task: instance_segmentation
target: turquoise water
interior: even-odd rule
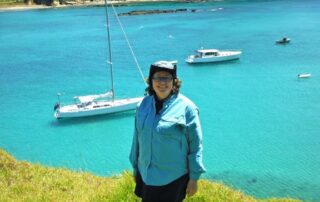
[[[170,14],[133,16],[120,17],[143,71],[147,76],[149,64],[157,60],[179,60],[178,73],[183,82],[182,92],[189,97],[199,106],[204,135],[204,161],[207,171],[205,178],[221,182],[259,198],[274,197],[291,197],[309,201],[320,201],[320,132],[320,56],[320,20],[320,2],[316,0],[299,1],[295,0],[268,1],[227,1],[200,3],[184,3],[146,4],[117,8],[118,13],[140,9],[171,9],[182,8],[199,9],[199,13],[185,12]],[[128,159],[133,129],[134,111],[112,115],[58,121],[53,118],[53,105],[57,101],[56,92],[62,92],[62,102],[71,103],[73,96],[100,93],[111,88],[109,73],[106,65],[107,53],[104,8],[72,8],[9,12],[0,12],[0,93],[2,99],[0,103],[0,146],[19,159],[51,166],[91,172],[97,175],[108,176],[119,173],[126,169],[131,169]],[[111,17],[116,97],[142,96],[145,87],[114,17]],[[217,64],[189,65],[184,62],[185,58],[200,46],[223,49],[240,49],[244,52],[240,60]],[[291,38],[292,42],[286,46],[275,45],[275,41],[285,35]],[[309,79],[297,79],[297,73],[312,73]]]

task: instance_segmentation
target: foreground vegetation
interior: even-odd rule
[[[132,174],[126,171],[120,175],[109,178],[103,177],[98,177],[88,173],[78,172],[73,172],[66,169],[49,168],[39,165],[31,164],[24,161],[18,161],[4,151],[0,149],[0,201],[89,201],[97,202],[101,201],[120,202],[141,201],[133,194],[134,184]],[[238,191],[233,190],[221,184],[211,182],[204,180],[200,180],[199,193],[192,197],[186,199],[185,202],[212,201],[223,202],[227,201],[242,202],[244,201],[249,202],[261,201],[268,202],[295,202],[299,200],[287,199],[269,199],[261,200],[245,195]]]

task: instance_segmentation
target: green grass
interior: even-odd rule
[[[133,194],[134,184],[132,173],[126,171],[117,176],[107,178],[95,176],[89,173],[79,172],[74,172],[66,169],[58,168],[51,168],[40,165],[33,164],[23,161],[18,161],[3,150],[0,149],[0,202],[15,201],[26,201],[30,202],[43,201],[78,201],[76,202],[87,201],[99,202],[101,201],[120,202],[141,201]],[[228,201],[237,202],[295,202],[300,200],[286,199],[268,199],[262,200],[251,197],[227,187],[225,185],[205,180],[199,180],[199,192],[194,196],[186,199],[185,202],[198,202],[202,201],[209,202],[224,202]]]

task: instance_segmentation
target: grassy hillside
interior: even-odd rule
[[[75,172],[65,169],[51,168],[39,165],[31,164],[24,161],[18,161],[4,151],[0,149],[0,201],[4,202],[9,201],[90,201],[98,202],[100,201],[121,202],[140,201],[133,193],[134,185],[132,173],[124,172],[118,176],[108,178],[104,177],[98,177],[88,173]],[[240,192],[231,189],[223,185],[205,180],[200,180],[199,187],[199,192],[193,197],[187,198],[186,202],[214,201],[221,202],[229,201],[240,202],[253,202],[257,201],[274,202],[295,202],[299,200],[287,199],[270,199],[260,200],[247,196]]]

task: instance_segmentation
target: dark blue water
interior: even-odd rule
[[[207,170],[205,178],[222,182],[246,193],[260,198],[273,197],[290,197],[310,201],[320,201],[320,123],[320,60],[319,55],[320,37],[320,2],[315,0],[300,1],[294,0],[274,1],[229,1],[198,3],[180,3],[144,4],[116,8],[118,13],[142,9],[174,9],[179,8],[198,9],[199,12],[183,12],[171,14],[126,16],[120,18],[146,77],[149,64],[157,60],[178,60],[178,75],[183,81],[182,93],[188,96],[199,106],[204,135],[204,160]],[[92,8],[54,9],[14,12],[0,12],[0,104],[0,146],[19,159],[51,166],[91,172],[98,175],[109,176],[130,168],[128,157],[132,136],[134,111],[113,115],[58,121],[53,118],[53,105],[57,101],[56,92],[62,92],[62,102],[71,103],[73,96],[100,93],[111,89],[110,74],[106,64],[107,50],[104,7]],[[111,16],[112,43],[116,96],[120,98],[143,95],[145,87],[114,17]],[[240,49],[244,52],[240,60],[218,64],[188,65],[183,61],[186,57],[201,46],[222,49]],[[286,35],[293,40],[286,46],[276,45],[274,41]],[[298,73],[312,73],[311,79],[297,79]]]

